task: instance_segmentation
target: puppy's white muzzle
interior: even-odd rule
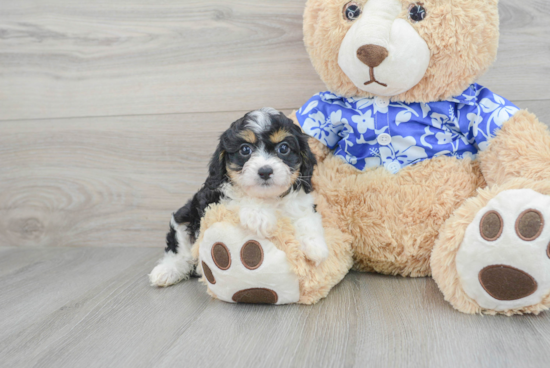
[[[271,156],[261,150],[253,154],[252,156],[244,166],[238,180],[238,185],[245,190],[247,194],[255,197],[264,198],[278,197],[289,189],[291,182],[291,172],[289,167],[277,157]],[[264,172],[267,167],[272,168],[272,173],[267,177]]]

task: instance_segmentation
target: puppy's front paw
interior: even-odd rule
[[[194,268],[191,262],[185,259],[171,253],[167,253],[164,258],[152,271],[149,275],[148,274],[151,286],[166,287],[176,284],[181,281],[188,279]]]
[[[312,261],[318,266],[324,261],[328,258],[329,252],[325,240],[323,236],[308,236],[301,239],[302,249],[307,258]]]
[[[271,237],[276,228],[277,224],[277,218],[275,212],[271,210],[259,208],[253,208],[245,207],[240,209],[240,217],[241,225],[246,228],[254,232],[260,236],[267,238]]]

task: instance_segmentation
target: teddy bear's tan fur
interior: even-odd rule
[[[414,28],[427,43],[432,54],[429,68],[421,82],[407,92],[392,98],[393,101],[411,102],[428,102],[442,100],[461,94],[469,85],[487,70],[496,58],[499,38],[498,0],[423,0],[423,4],[430,9],[429,20],[414,24]],[[345,97],[373,97],[373,95],[360,90],[351,82],[338,65],[338,56],[341,43],[352,24],[342,18],[342,8],[350,0],[308,0],[304,16],[304,41],[314,67],[330,91]],[[408,6],[412,1],[402,0],[403,10],[399,17],[406,20]],[[366,3],[366,0],[359,0],[358,3]]]
[[[466,313],[498,313],[493,310],[482,308],[464,293],[460,286],[454,262],[457,250],[463,239],[466,228],[490,199],[506,189],[530,188],[542,194],[550,195],[550,136],[547,127],[526,111],[519,111],[490,142],[489,148],[475,161],[443,157],[434,158],[406,168],[394,175],[381,167],[361,172],[331,154],[327,148],[313,138],[309,141],[320,163],[312,179],[317,192],[330,206],[321,212],[324,216],[336,214],[338,227],[353,238],[354,270],[404,276],[424,276],[433,275],[447,300],[457,309]],[[496,57],[499,30],[497,0],[423,0],[430,11],[430,20],[413,25],[417,31],[428,44],[431,52],[430,66],[420,83],[403,94],[393,97],[391,101],[410,102],[431,102],[447,99],[459,94],[487,70]],[[313,64],[330,91],[343,96],[374,97],[356,87],[338,66],[338,52],[340,45],[350,26],[341,15],[341,9],[349,0],[308,0],[304,18],[304,39]],[[519,313],[538,313],[550,306],[550,295],[540,303],[532,306],[499,312],[507,315]],[[407,17],[405,9],[400,17]]]
[[[269,239],[279,249],[285,252],[293,273],[298,276],[300,291],[299,304],[314,304],[328,295],[331,289],[343,279],[352,266],[351,236],[340,231],[337,226],[337,217],[331,213],[328,203],[322,197],[318,197],[316,201],[317,210],[325,214],[323,221],[326,242],[329,249],[329,257],[318,266],[307,259],[301,249],[301,245],[295,236],[295,231],[293,226],[287,218],[279,218],[276,230]],[[199,259],[199,249],[203,241],[206,230],[216,223],[224,222],[237,227],[241,225],[238,210],[230,209],[222,203],[210,207],[201,222],[201,235],[192,249],[194,258]],[[218,298],[208,287],[208,292],[212,297]],[[201,282],[208,286],[208,282],[202,277]]]
[[[531,313],[537,314],[548,309],[550,304],[550,294],[543,298],[541,302],[530,306],[498,312],[482,308],[466,294],[460,285],[459,277],[456,267],[456,257],[457,251],[461,244],[467,227],[473,220],[475,215],[492,199],[501,192],[512,189],[532,189],[542,194],[550,195],[550,181],[536,181],[520,178],[513,178],[502,184],[479,190],[476,196],[469,199],[459,208],[453,214],[440,230],[440,234],[436,242],[431,258],[432,273],[445,297],[455,308],[463,312],[472,314],[476,313],[495,314],[499,313],[509,315]]]
[[[279,219],[278,229],[271,240],[275,247],[285,252],[293,273],[299,277],[300,303],[311,304],[326,296],[332,287],[341,280],[350,268],[360,271],[414,277],[433,276],[447,300],[458,310],[467,313],[507,314],[538,313],[550,307],[550,262],[550,245],[541,252],[541,246],[550,233],[548,226],[544,227],[544,216],[540,217],[545,234],[535,246],[517,230],[522,214],[537,208],[537,203],[550,203],[550,132],[532,113],[521,110],[505,122],[476,160],[439,156],[403,168],[394,175],[381,166],[360,171],[336,156],[325,146],[313,138],[308,141],[319,163],[312,178],[318,205],[317,209],[323,216],[330,257],[318,267],[306,260],[294,235],[292,224],[286,219]],[[391,98],[396,103],[429,103],[446,100],[460,94],[488,69],[496,57],[499,35],[498,0],[423,0],[422,5],[430,10],[424,21],[416,23],[407,19],[410,6],[419,5],[408,0],[387,0],[397,13],[402,4],[399,22],[413,28],[429,48],[429,59],[418,56],[417,65],[428,66],[420,82],[405,92]],[[313,65],[331,92],[342,97],[376,97],[356,87],[340,67],[339,53],[352,24],[344,18],[342,10],[351,0],[308,0],[304,17],[304,40]],[[533,293],[509,299],[491,293],[482,281],[485,270],[496,267],[523,273],[524,279],[531,277]],[[514,203],[522,207],[524,198],[535,198],[533,207],[520,214],[510,212],[505,224],[500,214],[500,233],[494,240],[483,236],[483,218],[494,204],[503,203],[502,213],[507,215],[508,197],[520,192]],[[193,249],[197,258],[204,231],[217,222],[227,222],[240,227],[238,215],[221,205],[211,207],[203,220],[200,238]],[[529,274],[509,266],[527,250],[536,262],[523,265],[536,274],[539,260],[543,270],[538,273],[540,285]],[[495,263],[503,260],[509,264],[491,263],[483,269],[471,267],[471,261],[481,259],[484,263],[487,252],[496,252]],[[493,243],[501,235],[504,227],[509,230],[505,239],[510,253],[500,258],[500,248]],[[531,304],[506,304],[534,295]],[[375,0],[378,11],[386,4],[379,0]],[[477,240],[481,235],[483,251],[479,251]],[[355,4],[366,5],[368,0],[355,0]],[[500,276],[496,286],[507,285]],[[473,241],[466,242],[469,230],[472,236]],[[458,262],[459,257],[466,257],[464,262]],[[460,272],[470,272],[463,278]]]

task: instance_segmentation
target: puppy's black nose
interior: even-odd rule
[[[268,180],[271,176],[273,173],[273,171],[272,167],[268,166],[264,166],[258,170],[258,175],[264,180]]]

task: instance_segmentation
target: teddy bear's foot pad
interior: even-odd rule
[[[510,266],[502,265],[493,265],[487,267],[480,271],[479,276],[479,280],[482,286],[489,295],[498,300],[506,300],[508,301],[521,299],[533,294],[538,289],[538,285],[536,281],[532,276],[525,272]]]
[[[292,272],[285,253],[275,247],[273,243],[245,229],[226,223],[221,222],[215,224],[206,231],[199,249],[200,264],[209,289],[214,296],[223,301],[235,303],[272,304],[285,304],[298,302],[300,293],[298,277]]]
[[[477,302],[482,308],[500,311],[519,309],[539,303],[550,294],[550,196],[543,195],[529,189],[503,191],[489,202],[477,215],[474,220],[468,227],[463,241],[457,254],[456,262],[461,284],[466,294]]]
[[[262,304],[276,304],[278,300],[278,296],[276,292],[272,290],[263,288],[254,288],[252,289],[242,290],[234,294],[232,298],[233,301],[239,303]]]

